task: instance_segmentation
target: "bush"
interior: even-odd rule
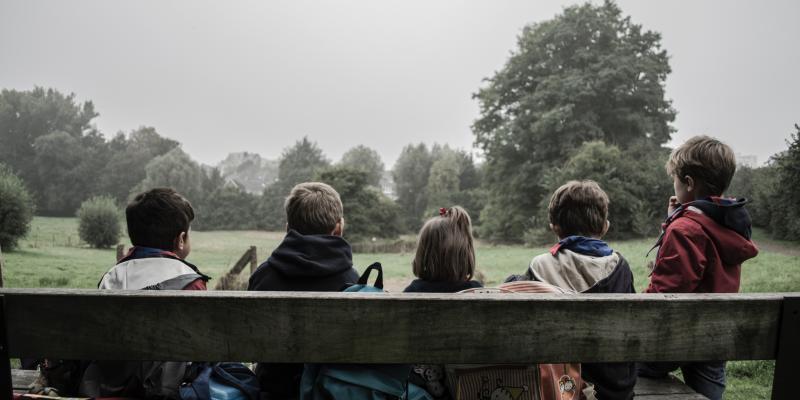
[[[11,251],[16,247],[18,240],[26,235],[29,230],[34,211],[33,200],[21,179],[14,174],[7,168],[0,164],[0,247],[4,250]]]
[[[568,181],[590,179],[596,181],[609,196],[609,220],[611,224],[608,235],[612,239],[654,236],[658,234],[660,223],[664,217],[667,200],[673,191],[671,181],[663,168],[668,156],[668,150],[659,147],[642,144],[631,144],[627,150],[598,141],[593,141],[582,144],[562,167],[551,170],[546,175],[547,196],[541,200],[536,218],[537,224],[530,227],[525,240],[530,240],[536,237],[536,230],[547,229],[547,211],[550,195],[557,188]]]
[[[79,221],[79,235],[81,239],[96,248],[107,248],[118,243],[120,235],[120,224],[121,214],[114,201],[111,197],[101,196],[93,197],[83,202],[77,214]]]

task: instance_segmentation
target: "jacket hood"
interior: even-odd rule
[[[530,278],[576,292],[603,293],[633,293],[633,277],[627,262],[619,253],[614,252],[610,255],[598,257],[582,254],[569,250],[561,250],[555,255],[548,253],[537,256],[531,261],[528,272]]]
[[[267,261],[268,265],[283,275],[290,278],[307,278],[322,277],[337,274],[352,268],[352,254],[350,244],[342,237],[329,235],[303,235],[294,230],[290,230],[282,242],[273,252]]]
[[[745,261],[754,257],[758,254],[758,249],[750,239],[743,236],[738,232],[718,222],[711,216],[705,213],[695,212],[690,209],[685,214],[686,217],[698,223],[719,251],[719,256],[724,265],[740,265]]]
[[[704,199],[696,200],[685,205],[686,208],[695,207],[718,224],[734,231],[746,239],[751,239],[751,219],[748,212],[744,206],[749,202],[746,198],[735,199],[731,199],[719,197],[709,197]]]

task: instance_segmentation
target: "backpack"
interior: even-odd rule
[[[301,380],[300,389],[300,400],[337,399],[372,400],[395,399],[422,400],[433,400],[425,390],[407,381],[411,371],[411,366],[402,364],[306,364]],[[376,262],[369,266],[354,285],[347,287],[344,292],[384,293],[382,265]],[[375,270],[378,276],[373,286],[368,284],[370,273]]]
[[[255,374],[242,363],[219,362],[217,363],[193,363],[187,373],[187,382],[181,385],[179,392],[181,400],[260,400],[259,384]]]
[[[447,383],[451,394],[455,400],[483,400],[498,399],[521,400],[594,400],[593,387],[582,381],[580,364],[569,363],[567,364],[504,365],[446,365]],[[459,293],[554,293],[566,294],[567,292],[559,288],[542,282],[530,281],[517,281],[500,285],[496,288],[478,288],[465,290]]]

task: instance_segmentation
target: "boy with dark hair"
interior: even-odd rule
[[[722,198],[722,194],[729,185],[736,168],[735,158],[731,148],[718,140],[707,136],[696,136],[673,150],[665,167],[673,182],[675,196],[669,197],[668,216],[662,227],[662,234],[654,247],[659,247],[646,293],[735,293],[739,291],[741,263],[756,256],[759,251],[751,240],[750,218],[745,208],[746,200]],[[713,400],[722,398],[725,388],[725,361],[718,362],[641,364],[638,371],[641,376],[661,377],[680,366],[686,383],[696,391]]]
[[[625,258],[602,240],[609,228],[608,213],[609,198],[595,181],[569,181],[557,189],[551,197],[548,208],[550,227],[559,240],[548,252],[533,258],[525,275],[526,279],[544,282],[571,291],[582,293],[635,293],[632,272]],[[584,380],[594,384],[598,399],[631,399],[636,381],[635,363],[584,363],[581,374]]]
[[[191,249],[189,236],[190,226],[194,218],[194,211],[189,201],[170,188],[157,188],[138,194],[126,209],[126,216],[128,232],[133,247],[114,267],[105,274],[98,285],[99,289],[205,290],[209,277],[201,273],[197,267],[185,260]],[[187,363],[179,362],[159,362],[95,361],[88,366],[83,375],[79,390],[81,395],[93,397],[178,398],[180,384],[184,377]]]
[[[356,282],[359,276],[353,267],[351,247],[342,236],[344,229],[343,206],[339,195],[330,185],[314,182],[297,184],[286,199],[284,206],[287,218],[287,235],[270,256],[250,277],[248,290],[255,291],[341,291],[345,286]],[[303,364],[275,364],[259,363],[256,370],[262,389],[269,399],[298,398],[300,381],[303,371]]]

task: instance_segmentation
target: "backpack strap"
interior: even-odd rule
[[[369,280],[370,273],[374,270],[376,270],[378,275],[373,286],[380,289],[384,289],[383,280],[383,275],[382,266],[379,262],[375,262],[367,268],[358,280],[356,284],[363,285],[367,285]]]

